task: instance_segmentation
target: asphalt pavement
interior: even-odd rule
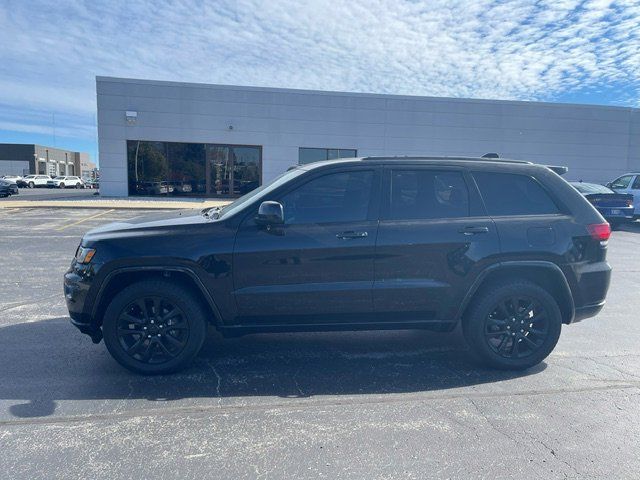
[[[459,333],[440,334],[418,331],[255,335],[224,340],[212,332],[195,364],[184,373],[160,377],[141,377],[123,370],[108,354],[103,344],[96,345],[69,324],[62,293],[62,277],[85,230],[103,223],[145,213],[134,211],[6,208],[0,211],[0,375],[0,477],[11,479],[62,478],[220,478],[422,479],[427,478],[640,478],[640,321],[640,223],[613,233],[608,253],[614,272],[607,305],[599,316],[564,328],[558,346],[544,364],[523,373],[504,373],[480,368],[471,362]]]

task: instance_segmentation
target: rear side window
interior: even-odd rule
[[[282,197],[281,202],[284,210],[285,224],[303,224],[363,221],[367,219],[373,183],[374,172],[369,170],[354,170],[354,171],[334,173],[313,179]]]
[[[493,216],[558,214],[560,210],[548,194],[534,178],[525,175],[494,173],[473,173],[489,215]]]
[[[458,172],[438,171],[423,169],[415,170],[393,170],[391,173],[389,218],[398,220],[409,219],[425,219],[456,218],[469,216],[469,194],[462,174]]]
[[[611,188],[616,189],[624,189],[628,187],[630,183],[633,178],[633,175],[626,175],[621,177],[620,177],[612,182],[611,184]]]

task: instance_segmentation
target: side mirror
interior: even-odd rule
[[[284,217],[283,206],[279,202],[273,201],[265,201],[260,204],[258,214],[255,218],[255,222],[259,225],[280,225],[284,223]]]

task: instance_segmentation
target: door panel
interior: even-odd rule
[[[283,203],[285,224],[268,229],[255,223],[251,214],[238,229],[234,251],[234,291],[239,315],[238,322],[245,324],[329,323],[359,321],[358,314],[367,315],[373,311],[372,292],[374,259],[377,230],[377,203],[379,176],[375,169],[352,169],[347,172],[336,172],[315,176],[289,191],[272,199]]]
[[[499,243],[495,226],[490,218],[481,214],[477,192],[471,188],[463,170],[443,170],[439,168],[406,167],[386,170],[383,197],[383,217],[380,222],[376,249],[375,278],[373,294],[375,311],[389,321],[452,320],[466,291],[479,271],[489,264],[491,256],[499,252]]]

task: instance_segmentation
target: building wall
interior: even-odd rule
[[[262,181],[268,181],[297,162],[299,147],[357,149],[359,155],[452,155],[478,156],[488,152],[496,152],[505,157],[570,167],[567,179],[603,182],[629,170],[640,170],[640,110],[617,107],[362,94],[162,82],[97,77],[98,126],[102,195],[127,196],[126,139],[139,140],[256,145],[262,145]],[[135,124],[128,125],[124,115],[127,110],[138,112]]]

